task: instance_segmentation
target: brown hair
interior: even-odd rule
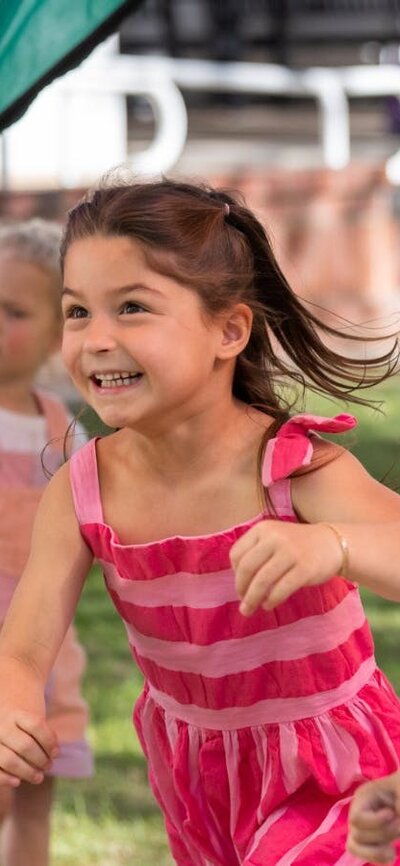
[[[248,304],[253,312],[254,320],[249,342],[237,360],[232,391],[239,400],[256,406],[276,419],[277,427],[287,416],[290,403],[283,396],[278,384],[286,379],[330,396],[359,403],[367,403],[356,391],[382,381],[395,369],[398,353],[396,341],[389,352],[371,360],[348,357],[324,344],[318,332],[362,342],[364,338],[344,333],[323,322],[307,309],[291,289],[276,260],[264,227],[236,195],[201,185],[194,185],[166,179],[154,182],[107,184],[91,192],[70,212],[61,248],[62,265],[69,246],[76,240],[95,235],[130,237],[142,245],[148,261],[154,269],[195,290],[201,298],[206,312],[212,315],[239,301]]]

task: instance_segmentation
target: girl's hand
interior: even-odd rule
[[[355,794],[350,810],[349,819],[350,826],[347,846],[350,853],[368,863],[381,864],[392,863],[396,856],[393,841],[400,838],[400,773],[398,772],[385,778],[362,785]]]
[[[342,561],[342,553],[339,543],[331,529],[323,524],[292,524],[277,520],[265,520],[256,524],[233,545],[230,556],[232,565],[236,575],[236,585],[239,596],[242,600],[240,610],[244,615],[250,615],[260,606],[269,610],[281,603],[301,587],[322,583],[331,578],[340,568]]]
[[[44,773],[50,766],[52,761],[58,754],[57,739],[44,718],[31,713],[20,711],[15,711],[8,714],[2,712],[0,728],[0,786],[9,785],[16,787],[22,781],[39,784],[43,781]]]

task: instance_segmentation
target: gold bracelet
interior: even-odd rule
[[[347,578],[348,574],[349,564],[349,547],[347,539],[344,537],[334,525],[327,523],[322,524],[323,525],[332,530],[336,537],[340,545],[342,553],[342,560],[340,568],[338,574],[343,577]]]

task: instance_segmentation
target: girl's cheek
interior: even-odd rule
[[[61,354],[64,365],[68,371],[71,371],[73,365],[72,364],[71,358],[70,354],[63,350],[62,350]]]
[[[61,354],[65,364],[69,360],[71,353],[71,338],[70,334],[66,331],[64,323],[64,328],[62,337],[61,350]]]
[[[26,353],[29,343],[29,336],[23,328],[10,329],[8,333],[5,341],[8,353],[14,357]]]
[[[63,362],[68,372],[72,373],[76,364],[76,360],[79,354],[76,345],[74,349],[74,343],[70,336],[64,334],[61,349],[61,354]]]

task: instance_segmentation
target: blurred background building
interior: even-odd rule
[[[205,180],[241,191],[271,232],[277,255],[295,290],[303,297],[353,322],[370,322],[372,328],[392,319],[400,308],[398,239],[400,118],[400,0],[144,0],[134,12],[126,16],[117,34],[100,47],[77,69],[45,88],[22,119],[2,135],[0,216],[9,219],[39,214],[62,219],[66,209],[104,172],[120,164],[143,175],[160,173]]]

